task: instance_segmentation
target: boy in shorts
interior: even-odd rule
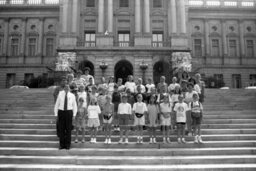
[[[122,144],[123,142],[123,133],[125,133],[125,143],[128,144],[129,125],[130,119],[131,121],[132,112],[131,103],[130,105],[127,101],[127,96],[128,95],[124,94],[122,96],[122,101],[118,106],[118,114],[120,129],[120,139],[119,144]]]

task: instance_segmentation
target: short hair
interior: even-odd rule
[[[85,71],[90,71],[90,68],[89,67],[85,67]]]
[[[191,96],[194,97],[198,97],[198,95],[199,94],[195,93]]]

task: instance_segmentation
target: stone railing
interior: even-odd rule
[[[59,5],[60,1],[61,0],[0,0],[0,5],[5,5],[10,6],[14,5],[12,6],[22,5],[26,6],[31,5]]]
[[[189,7],[196,7],[215,8],[213,7],[220,8],[233,8],[256,8],[256,0],[189,0],[188,3]]]

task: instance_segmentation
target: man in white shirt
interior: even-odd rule
[[[65,149],[69,150],[70,149],[71,141],[72,122],[72,118],[76,116],[77,112],[77,105],[75,96],[69,91],[69,87],[67,83],[64,88],[64,91],[60,91],[57,99],[55,105],[54,109],[54,113],[57,118],[58,115],[59,129],[59,149]]]

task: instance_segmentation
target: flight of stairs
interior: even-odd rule
[[[90,144],[88,134],[86,138],[87,142],[83,144],[80,142],[76,144],[72,142],[72,149],[68,151],[64,150],[58,151],[58,138],[56,137],[55,122],[53,114],[53,100],[52,91],[47,89],[13,90],[2,89],[0,92],[0,170],[33,170],[37,171],[56,170],[165,170],[217,170],[226,170],[235,171],[245,170],[256,171],[256,90],[226,90],[206,89],[206,100],[204,104],[204,118],[202,126],[202,131],[204,144],[194,144],[191,136],[186,136],[187,144],[178,144],[176,141],[176,135],[171,135],[172,144],[162,144],[162,140],[160,131],[158,131],[157,144],[148,144],[149,140],[147,130],[144,134],[145,136],[143,145],[137,145],[135,133],[131,132],[129,145],[121,145],[117,144],[119,137],[115,132],[112,139],[113,144],[109,145],[103,144],[104,140],[104,134],[99,132],[97,140],[98,144]]]

